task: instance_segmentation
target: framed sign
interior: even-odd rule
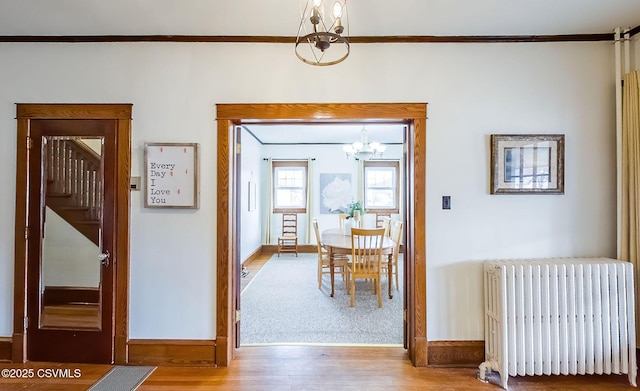
[[[145,143],[144,160],[146,178],[145,195],[145,208],[186,208],[197,209],[199,205],[198,170],[198,144],[194,143]]]
[[[564,194],[564,135],[553,134],[549,135],[542,134],[538,135],[499,135],[493,134],[491,138],[491,194]]]

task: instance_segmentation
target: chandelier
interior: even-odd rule
[[[295,45],[295,51],[298,58],[307,64],[321,66],[333,65],[342,62],[350,54],[350,48],[348,40],[349,34],[347,5],[345,0],[336,0],[331,8],[331,16],[325,13],[325,2],[331,0],[299,0],[301,19]]]
[[[364,127],[361,132],[361,141],[348,145],[344,145],[343,148],[344,151],[347,155],[347,157],[352,157],[356,160],[368,160],[375,157],[381,157],[386,148],[385,146],[377,142],[369,143],[367,133]]]

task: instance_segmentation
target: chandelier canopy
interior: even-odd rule
[[[347,155],[347,157],[352,157],[356,160],[368,160],[377,157],[381,157],[386,148],[385,146],[377,142],[369,143],[366,129],[363,127],[361,134],[361,141],[351,144],[343,146],[343,150]]]
[[[325,3],[331,0],[299,0],[301,19],[295,45],[295,51],[298,58],[307,64],[321,66],[333,65],[342,62],[350,54],[347,0],[336,0],[331,7],[330,14],[325,13]]]

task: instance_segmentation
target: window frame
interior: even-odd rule
[[[363,202],[363,206],[368,213],[383,213],[396,214],[400,213],[400,168],[400,160],[369,160],[367,161],[363,161],[362,172]],[[374,208],[368,207],[366,203],[368,187],[367,184],[367,167],[381,167],[392,168],[395,170],[394,201],[395,206],[390,208],[382,208],[378,207]]]
[[[273,208],[272,206],[273,213],[306,213],[307,209],[306,206],[307,192],[309,191],[308,186],[309,181],[308,178],[309,173],[307,160],[293,160],[289,161],[272,161],[272,200]],[[283,167],[287,167],[304,168],[303,186],[303,198],[306,204],[302,207],[281,207],[277,206],[277,199],[276,194],[278,189],[277,182],[277,174],[276,176],[277,169]]]

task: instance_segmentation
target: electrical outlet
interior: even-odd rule
[[[451,201],[450,196],[443,196],[442,199],[442,209],[447,209],[445,210],[451,209]]]
[[[141,178],[140,176],[130,177],[130,190],[140,190]]]

